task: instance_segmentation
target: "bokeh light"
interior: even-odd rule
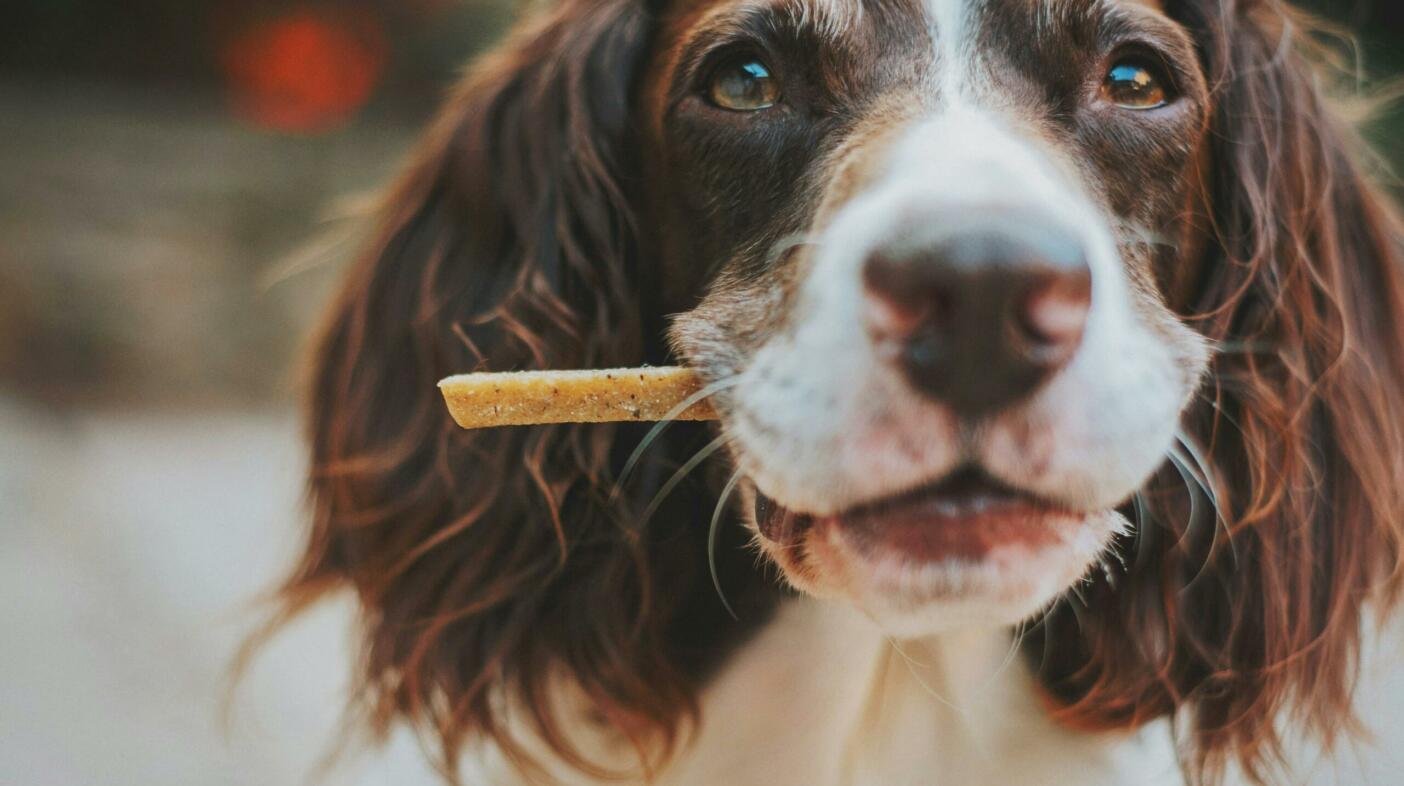
[[[310,134],[331,131],[345,124],[371,97],[385,69],[387,58],[386,36],[376,17],[368,12],[303,8],[252,24],[230,39],[220,53],[235,110],[257,125],[284,132]]]

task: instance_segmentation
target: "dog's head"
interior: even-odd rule
[[[1127,727],[1190,707],[1198,767],[1236,756],[1251,767],[1272,756],[1284,708],[1327,733],[1346,715],[1362,602],[1394,576],[1404,448],[1404,310],[1395,224],[1351,160],[1354,136],[1325,109],[1291,13],[1279,3],[1221,0],[567,0],[525,26],[467,80],[385,208],[378,236],[353,273],[318,345],[310,412],[316,521],[306,559],[284,593],[291,610],[341,582],[357,588],[366,611],[365,693],[383,724],[402,713],[436,727],[451,761],[464,737],[486,735],[526,763],[502,708],[519,706],[553,754],[588,772],[595,763],[563,729],[551,688],[565,678],[605,722],[649,753],[667,749],[701,682],[774,602],[773,586],[744,545],[753,541],[795,588],[855,604],[896,636],[1038,619],[1023,638],[1042,685],[1069,723]],[[647,446],[638,475],[618,493],[616,476],[642,433],[636,426],[584,426],[457,432],[433,395],[437,378],[464,370],[616,366],[682,361],[704,374],[722,416],[718,438],[682,425]],[[704,443],[732,459],[667,482]],[[736,597],[744,623],[731,622],[712,590],[714,576]],[[708,533],[719,519],[736,488],[743,525]]]
[[[700,303],[675,321],[672,334],[681,354],[712,379],[763,544],[793,583],[814,593],[844,595],[897,633],[918,635],[973,622],[1014,624],[1077,581],[1126,525],[1117,510],[1165,460],[1175,443],[1180,416],[1208,365],[1210,343],[1177,316],[1167,296],[1203,213],[1198,167],[1210,109],[1205,75],[1189,31],[1158,8],[1137,3],[1061,2],[814,3],[797,1],[706,3],[664,21],[664,48],[652,59],[642,86],[645,166],[664,259],[711,274]]]

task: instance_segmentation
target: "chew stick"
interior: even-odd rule
[[[451,376],[438,383],[454,422],[466,429],[505,426],[583,422],[650,421],[662,419],[703,387],[693,370],[679,367],[644,367],[620,369],[477,373]],[[718,417],[708,399],[695,402],[674,417],[679,420],[710,420]]]

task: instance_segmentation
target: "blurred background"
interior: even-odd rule
[[[349,756],[329,772],[318,766],[336,732],[347,663],[346,608],[324,608],[269,647],[222,719],[219,707],[234,646],[257,618],[250,605],[288,563],[300,537],[301,465],[292,375],[297,348],[346,259],[365,207],[395,169],[464,63],[495,39],[526,4],[492,0],[10,0],[0,12],[0,783],[27,786],[293,784],[321,774],[325,783],[432,783],[413,742],[399,738],[383,753]],[[1363,90],[1380,89],[1404,69],[1404,8],[1395,0],[1343,0],[1314,6],[1358,35]],[[1404,742],[1390,707],[1404,702],[1404,656],[1371,663],[1380,688],[1368,712],[1386,741]],[[1348,775],[1317,773],[1319,783],[1401,783],[1397,745],[1393,757],[1365,751]],[[1386,159],[1404,159],[1404,112],[1384,111],[1366,129]]]

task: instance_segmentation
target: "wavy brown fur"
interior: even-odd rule
[[[582,773],[616,776],[566,732],[555,694],[563,677],[576,684],[600,719],[637,745],[644,771],[657,768],[682,739],[706,675],[764,618],[777,592],[734,535],[717,551],[725,583],[747,626],[725,617],[708,578],[705,542],[713,489],[689,483],[647,523],[637,519],[665,474],[707,439],[699,426],[677,426],[649,454],[643,482],[612,498],[614,475],[640,434],[633,426],[568,426],[468,432],[456,431],[433,391],[437,378],[471,369],[608,367],[663,361],[658,270],[643,263],[631,204],[636,173],[628,124],[638,63],[650,43],[650,15],[636,0],[565,0],[527,24],[467,78],[381,212],[378,234],[357,262],[315,345],[308,407],[313,524],[305,555],[281,592],[284,620],[335,588],[352,587],[361,601],[362,656],[356,699],[378,731],[404,718],[438,740],[446,773],[469,741],[490,740],[528,772],[536,766],[523,730]],[[1232,759],[1268,778],[1283,746],[1273,720],[1286,713],[1329,741],[1348,724],[1363,601],[1394,599],[1404,472],[1404,299],[1395,219],[1353,164],[1354,136],[1328,113],[1279,3],[1170,1],[1166,8],[1196,34],[1216,92],[1211,148],[1203,153],[1204,187],[1183,247],[1203,250],[1185,261],[1175,305],[1223,347],[1211,383],[1184,421],[1186,434],[1205,451],[1223,519],[1191,511],[1181,475],[1166,469],[1143,494],[1149,514],[1122,548],[1127,567],[1096,578],[1029,632],[1025,647],[1064,720],[1085,727],[1131,726],[1187,708],[1190,773],[1208,782]],[[509,726],[502,698],[517,712]]]
[[[1211,782],[1234,759],[1255,779],[1268,781],[1283,760],[1284,741],[1273,721],[1284,716],[1331,746],[1340,732],[1354,730],[1352,706],[1364,601],[1387,608],[1397,596],[1404,497],[1404,306],[1398,221],[1353,163],[1360,142],[1324,104],[1303,38],[1313,30],[1307,20],[1270,1],[1206,11],[1175,3],[1200,39],[1215,42],[1205,53],[1217,93],[1199,222],[1208,238],[1202,258],[1184,261],[1199,275],[1188,303],[1178,304],[1220,348],[1208,385],[1186,417],[1184,430],[1208,455],[1207,473],[1218,497],[1218,522],[1209,500],[1168,466],[1146,490],[1136,537],[1122,545],[1127,567],[1064,602],[1027,639],[1044,684],[1065,704],[1058,712],[1070,723],[1088,727],[1132,726],[1189,706],[1190,771]]]
[[[401,715],[440,738],[444,766],[451,772],[465,738],[492,737],[524,767],[532,764],[495,704],[504,688],[526,708],[526,725],[556,753],[583,771],[606,776],[563,732],[552,709],[553,667],[574,680],[606,720],[643,744],[670,743],[680,721],[692,712],[696,683],[741,627],[713,635],[723,614],[708,575],[704,537],[679,510],[711,509],[710,501],[682,492],[642,530],[634,520],[659,483],[647,480],[611,502],[612,474],[641,433],[623,426],[566,426],[465,432],[455,428],[431,393],[441,376],[478,367],[496,369],[619,367],[662,358],[644,337],[631,218],[619,173],[629,165],[622,138],[634,59],[644,38],[645,21],[629,2],[572,3],[522,29],[464,83],[382,210],[378,236],[356,264],[315,346],[308,414],[312,459],[313,528],[304,559],[282,591],[287,617],[333,587],[351,585],[362,601],[364,641],[359,700],[381,732]],[[649,451],[655,476],[696,442],[697,427],[678,426],[667,445]],[[729,586],[744,593],[752,556]],[[750,620],[763,621],[765,598],[751,604]]]

